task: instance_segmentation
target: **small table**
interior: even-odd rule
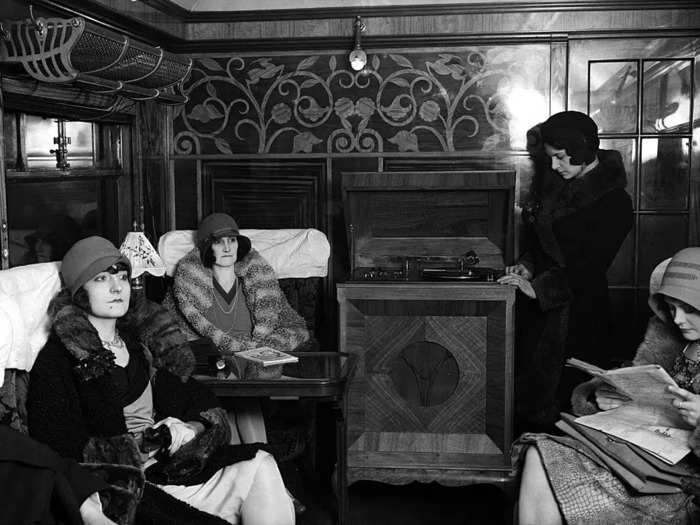
[[[221,399],[242,397],[293,398],[304,398],[331,403],[336,425],[336,451],[337,463],[336,490],[338,501],[338,519],[340,525],[347,524],[348,508],[347,481],[347,427],[346,423],[347,407],[347,384],[355,369],[356,355],[340,352],[287,352],[298,357],[300,362],[284,365],[281,379],[219,379],[208,376],[194,376],[206,385]]]

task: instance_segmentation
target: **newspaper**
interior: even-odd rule
[[[691,426],[684,422],[678,411],[672,404],[674,397],[668,390],[668,386],[677,384],[660,365],[645,365],[606,370],[576,359],[568,359],[567,364],[585,371],[609,384],[630,399],[617,408],[578,418],[576,422],[620,438],[638,446],[670,464],[675,464],[690,452],[688,441],[692,430]]]

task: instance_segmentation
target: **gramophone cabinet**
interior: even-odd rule
[[[347,483],[369,480],[400,484],[416,481],[455,485],[508,480],[512,473],[510,454],[512,436],[514,287],[495,283],[507,260],[512,260],[514,171],[492,171],[343,173],[343,190],[351,265],[349,279],[337,285],[340,350],[357,355],[357,366],[348,390],[347,437]]]

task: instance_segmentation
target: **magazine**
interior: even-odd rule
[[[629,398],[627,402],[616,408],[577,418],[576,423],[610,434],[640,447],[669,464],[675,464],[690,452],[688,442],[692,429],[681,417],[678,411],[672,404],[674,397],[667,389],[669,385],[677,384],[661,366],[653,364],[628,367],[610,370],[605,370],[577,359],[568,359],[567,364],[583,370],[607,383]]]
[[[264,367],[289,363],[294,363],[298,362],[298,357],[292,355],[269,347],[260,347],[242,351],[235,354],[238,357],[261,364]]]

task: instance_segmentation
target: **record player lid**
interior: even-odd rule
[[[473,250],[480,258],[480,266],[501,269],[512,254],[513,201],[515,173],[507,170],[490,171],[342,173],[345,216],[349,239],[352,268],[373,267],[401,267],[405,258],[419,258],[425,261],[432,260],[441,265],[456,264],[466,251]]]

